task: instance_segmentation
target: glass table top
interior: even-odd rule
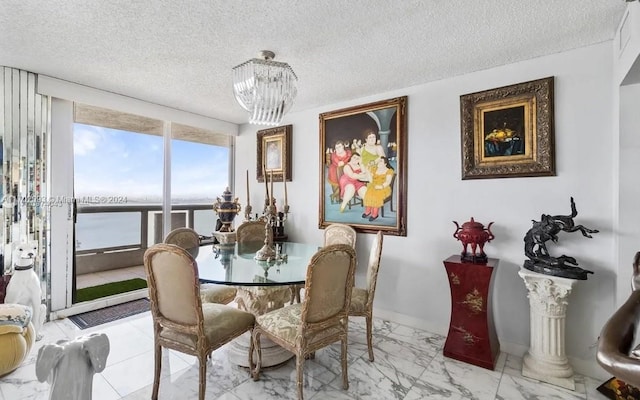
[[[196,259],[199,271],[199,278],[201,282],[243,286],[271,286],[304,284],[306,276],[306,271],[310,260],[320,247],[316,245],[288,242],[275,244],[280,247],[280,252],[282,256],[286,255],[286,259],[275,262],[266,262],[254,260],[255,253],[262,247],[263,242],[229,246],[209,245],[201,246]]]

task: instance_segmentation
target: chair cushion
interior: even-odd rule
[[[256,325],[259,325],[262,330],[287,342],[290,346],[295,347],[301,321],[302,303],[287,306],[256,317]],[[319,333],[309,340],[308,344],[321,340],[331,335],[334,335],[340,332],[340,326],[333,326],[326,329]]]
[[[366,311],[366,307],[368,298],[368,291],[365,289],[354,287],[352,290],[352,294],[350,306],[350,313],[363,313]]]
[[[17,304],[11,304],[0,304],[0,334],[13,333],[23,333],[30,323],[32,315],[32,309],[28,306]]]
[[[237,336],[253,327],[255,319],[253,314],[225,305],[213,303],[206,303],[202,305],[204,321],[204,331],[211,347],[218,347],[226,342],[230,339]],[[168,329],[164,329],[161,334],[163,338],[179,342],[189,346],[195,348],[196,344],[196,336],[192,335],[187,335]]]
[[[201,284],[200,291],[201,299],[203,303],[213,303],[226,304],[234,300],[236,293],[236,289],[230,286],[213,284]]]

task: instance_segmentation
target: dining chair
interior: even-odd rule
[[[195,258],[197,257],[199,250],[200,242],[200,238],[198,233],[194,230],[190,228],[186,227],[181,227],[173,230],[168,233],[163,242],[167,244],[173,244],[181,247],[186,250]]]
[[[164,240],[164,244],[174,244],[186,250],[193,258],[197,257],[199,251],[200,241],[199,235],[195,230],[185,227],[177,228],[168,233]],[[214,303],[227,304],[234,300],[236,296],[236,290],[234,287],[209,283],[201,284],[200,291],[202,301],[208,303]]]
[[[249,367],[254,380],[259,379],[262,359],[260,341],[262,335],[296,355],[296,382],[299,400],[303,400],[303,365],[306,357],[311,356],[318,350],[335,342],[341,341],[341,355],[343,388],[348,390],[347,356],[348,313],[354,280],[356,260],[355,250],[351,246],[344,244],[338,244],[323,247],[312,257],[307,268],[305,284],[305,298],[303,302],[290,305],[277,309],[256,317],[256,321],[249,350]],[[257,359],[254,363],[254,349],[257,354]]]
[[[326,227],[324,233],[324,246],[335,244],[348,244],[355,249],[356,239],[356,231],[350,226],[345,224],[337,223],[333,223]]]
[[[374,356],[372,344],[372,331],[373,303],[381,257],[383,240],[383,235],[381,231],[378,231],[372,247],[370,251],[368,265],[366,281],[366,288],[353,287],[351,301],[349,311],[349,316],[360,316],[366,318],[366,325],[367,343],[370,361],[374,362]]]
[[[325,227],[324,236],[324,246],[335,244],[347,244],[355,249],[356,236],[356,232],[353,228],[345,224],[335,223]],[[291,303],[295,302],[300,303],[301,295],[301,290],[304,289],[304,285],[295,285],[291,287],[292,295]]]
[[[257,220],[255,221],[246,221],[240,224],[236,229],[236,240],[238,247],[238,251],[242,253],[254,253],[262,247],[264,243],[266,230],[265,229],[266,222],[262,220]],[[272,238],[273,232],[268,230]]]
[[[155,244],[144,253],[144,265],[149,287],[150,306],[154,330],[154,350],[155,366],[152,399],[156,400],[158,396],[161,369],[162,347],[196,356],[199,363],[199,400],[205,399],[207,359],[214,350],[253,328],[255,318],[252,314],[227,305],[212,303],[202,303],[201,299],[197,264],[193,257],[184,249],[176,245],[166,244]]]

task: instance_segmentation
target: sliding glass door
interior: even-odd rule
[[[215,218],[212,208],[213,203],[229,183],[231,138],[204,130],[104,109],[76,104],[74,112],[74,197],[77,201],[75,230],[74,303],[92,300],[84,295],[88,292],[110,295],[117,294],[118,285],[110,285],[109,290],[96,290],[96,286],[145,278],[141,258],[148,247],[163,240],[165,234],[171,229],[187,226],[196,229],[202,236],[210,236],[213,231]],[[168,192],[170,201],[166,202],[171,208],[163,209],[163,198]],[[166,140],[163,135],[166,130],[171,137]],[[170,227],[164,228],[166,221],[170,221]]]
[[[212,237],[215,226],[216,217],[212,207],[217,197],[221,196],[226,187],[230,186],[230,137],[214,135],[202,130],[177,124],[172,124],[171,157],[171,192],[172,228],[184,226],[194,229],[206,240]]]

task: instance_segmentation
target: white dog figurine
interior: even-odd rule
[[[33,317],[32,319],[36,335],[36,341],[42,338],[41,330],[46,314],[46,307],[42,302],[42,294],[39,277],[34,270],[34,263],[38,248],[37,242],[21,242],[14,245],[13,253],[14,259],[13,273],[6,288],[5,303],[10,303],[26,305],[32,308]]]

